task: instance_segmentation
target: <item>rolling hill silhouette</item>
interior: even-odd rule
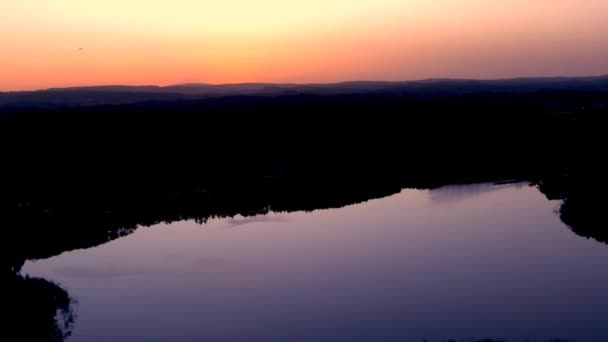
[[[416,81],[390,82],[372,81],[359,81],[328,84],[282,84],[260,83],[224,84],[217,85],[193,83],[164,86],[129,86],[119,85],[55,88],[33,91],[11,92],[0,93],[0,107],[39,107],[84,106],[126,104],[151,101],[170,101],[204,99],[212,97],[235,96],[327,95],[344,95],[395,94],[416,96],[427,95],[452,95],[490,92],[505,93],[524,93],[540,91],[556,91],[560,90],[577,91],[608,91],[608,76],[599,76],[595,77],[577,77],[529,78],[486,80],[434,79]]]

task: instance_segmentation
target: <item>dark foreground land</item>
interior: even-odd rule
[[[6,311],[12,313],[4,324],[40,340],[63,340],[72,322],[69,294],[45,280],[24,278],[18,273],[25,260],[49,257],[70,250],[95,246],[133,232],[137,227],[188,219],[203,222],[212,217],[246,216],[275,211],[301,211],[339,207],[396,193],[405,188],[434,188],[445,184],[526,180],[552,199],[562,199],[561,218],[576,233],[608,244],[608,228],[603,220],[605,180],[603,135],[608,108],[608,79],[599,79],[586,86],[551,86],[552,82],[517,87],[477,86],[461,92],[463,85],[418,89],[353,90],[329,93],[311,90],[298,92],[177,98],[164,96],[160,100],[110,105],[89,105],[22,103],[0,107],[0,142],[2,166],[0,170],[0,216],[3,237],[0,241],[0,274]]]

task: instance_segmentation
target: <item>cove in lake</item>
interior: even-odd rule
[[[443,187],[435,190],[406,190],[387,196],[338,208],[306,211],[261,211],[259,215],[217,217],[206,220],[176,220],[130,230],[119,238],[92,248],[71,250],[58,255],[25,262],[20,273],[58,283],[75,301],[73,308],[76,318],[69,341],[313,341],[416,341],[471,340],[490,338],[511,341],[546,341],[556,338],[583,341],[606,341],[608,336],[605,318],[608,314],[608,246],[572,233],[556,213],[562,201],[549,200],[536,188],[525,183],[497,185],[485,184]]]

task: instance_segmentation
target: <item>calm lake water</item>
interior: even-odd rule
[[[407,341],[496,338],[512,341],[546,341],[555,338],[589,341],[608,341],[608,246],[576,235],[555,214],[561,202],[547,200],[536,188],[523,184],[493,185],[448,186],[437,190],[404,190],[396,195],[338,209],[209,220],[203,226],[191,221],[140,228],[133,234],[90,249],[68,252],[50,259],[26,262],[23,273],[60,283],[77,302],[72,341]]]

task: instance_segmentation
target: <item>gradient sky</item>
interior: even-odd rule
[[[220,83],[251,82],[329,82],[353,80],[401,80],[437,77],[464,78],[499,78],[503,77],[608,74],[608,0],[309,0],[305,1],[265,0],[3,0],[0,6],[0,90],[18,90],[62,86],[113,84],[169,84],[191,82]]]

